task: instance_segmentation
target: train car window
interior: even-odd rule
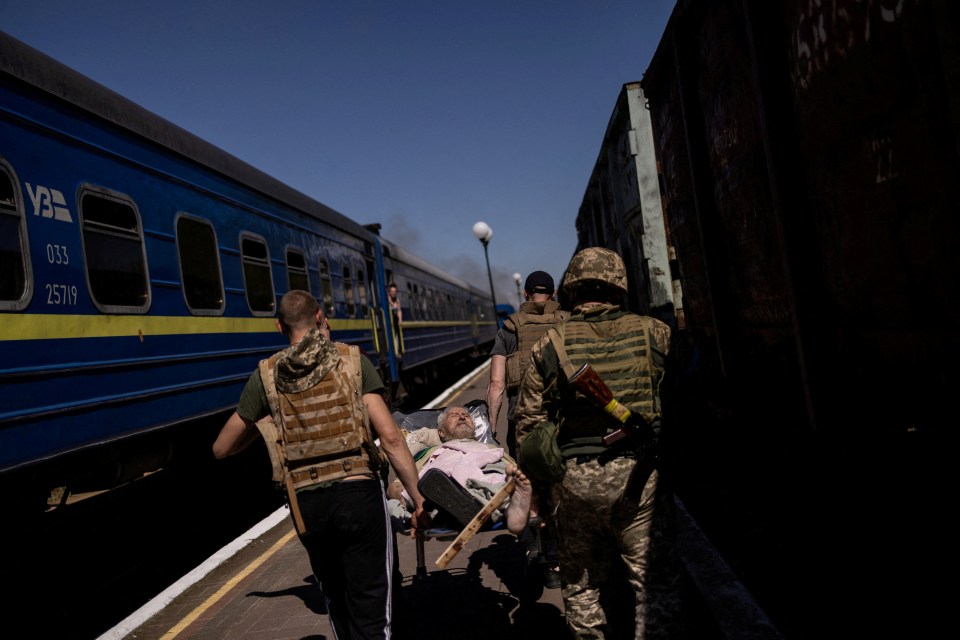
[[[411,319],[420,319],[419,296],[419,288],[417,284],[413,284],[410,293],[409,300]],[[408,287],[411,285],[408,282]]]
[[[146,313],[150,304],[150,291],[142,227],[139,215],[132,201],[120,194],[104,189],[87,185],[80,188],[79,203],[79,213],[88,286],[95,305],[103,312],[122,313]]]
[[[30,271],[29,246],[27,242],[27,229],[20,198],[19,183],[9,166],[0,158],[0,310],[19,310],[25,308],[32,295],[32,279]],[[65,260],[67,255],[58,245],[48,245],[48,260],[54,263],[58,260]]]
[[[423,319],[428,320],[430,319],[429,307],[428,302],[429,295],[429,291],[427,287],[423,287],[419,302],[420,302],[420,315]]]
[[[325,313],[328,317],[333,315],[333,291],[330,271],[328,261],[324,258],[319,259],[319,268],[322,296],[322,302]]]
[[[210,222],[181,212],[176,219],[176,241],[184,296],[188,309],[195,315],[219,315],[225,310],[225,299],[217,240],[213,226]]]
[[[357,271],[357,277],[360,302],[360,309],[362,316],[366,317],[368,310],[368,292],[366,279],[362,269]]]
[[[356,310],[356,302],[354,296],[353,286],[348,265],[343,267],[343,284],[344,292],[347,308],[347,314],[352,317],[355,316]]]
[[[262,238],[248,234],[243,234],[240,239],[241,247],[241,256],[247,301],[251,312],[256,316],[273,315],[275,308],[275,298],[269,252],[266,242]]]
[[[293,247],[288,247],[286,251],[286,261],[288,280],[288,289],[298,289],[312,293],[310,286],[308,273],[304,254],[300,249]]]

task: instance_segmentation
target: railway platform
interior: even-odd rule
[[[284,506],[120,623],[99,637],[103,640],[220,640],[273,640],[334,638],[321,594],[314,581],[304,549],[296,538],[288,512]],[[417,542],[399,533],[397,540],[402,582],[403,613],[410,616],[417,639],[569,638],[560,590],[531,586],[523,577],[523,553],[515,537],[501,529],[477,533],[442,571],[434,563],[450,543],[450,539],[429,539],[424,542],[424,565],[418,576]],[[736,579],[727,574],[691,518],[684,516],[681,542],[690,573],[685,601],[691,637],[706,640],[728,637],[776,639],[780,636],[748,598],[736,593]],[[430,407],[460,404],[484,397],[488,369],[483,365],[452,386],[445,395],[435,400]],[[506,433],[504,416],[498,432]]]
[[[285,507],[274,526],[251,535],[248,544],[178,594],[170,593],[159,597],[160,608],[154,613],[146,609],[101,637],[146,640],[181,638],[203,639],[275,640],[334,637],[320,592],[313,579],[305,551],[296,538]],[[506,532],[490,531],[478,533],[443,571],[432,564],[450,542],[441,540],[425,540],[426,575],[416,576],[416,543],[407,537],[398,537],[400,565],[404,577],[401,594],[416,629],[415,638],[491,638],[532,637],[533,632],[547,633],[547,637],[563,637],[565,627],[560,590],[543,590],[523,596],[522,558],[513,535]]]

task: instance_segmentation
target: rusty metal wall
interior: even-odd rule
[[[954,329],[958,316],[957,214],[960,210],[958,5],[947,0],[780,0],[688,0],[679,2],[642,82],[650,107],[667,224],[675,249],[689,339],[710,356],[725,382],[753,399],[755,409],[808,430],[895,432],[937,428],[937,411],[948,406],[944,395],[957,380],[951,361],[960,351]]]

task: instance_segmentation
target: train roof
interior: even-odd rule
[[[226,152],[35,49],[4,32],[0,32],[0,71],[56,98],[66,102],[197,163],[311,216],[316,217],[364,238],[370,238],[371,232],[358,223],[339,212],[298,191]]]

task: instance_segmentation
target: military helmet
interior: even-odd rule
[[[627,276],[624,262],[618,254],[608,249],[597,247],[591,247],[582,250],[575,254],[568,266],[563,281],[563,290],[568,293],[581,284],[590,281],[601,282],[627,293]]]

